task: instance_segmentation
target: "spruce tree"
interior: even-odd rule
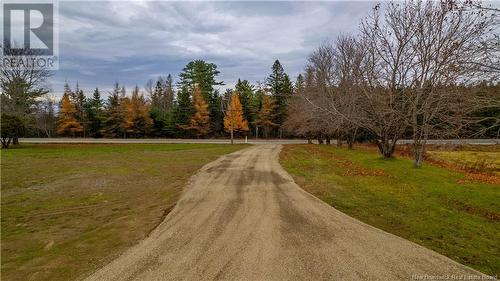
[[[99,92],[98,87],[94,91],[92,98],[89,99],[86,109],[88,122],[88,132],[90,136],[95,137],[100,137],[102,136],[101,132],[103,119],[103,109],[104,105]]]
[[[301,73],[297,77],[294,87],[294,92],[296,93],[300,93],[305,87],[305,81]]]
[[[238,94],[239,92],[239,97],[243,109],[244,117],[249,123],[253,122],[255,119],[255,110],[252,109],[252,101],[254,94],[254,89],[252,85],[246,80],[244,80],[238,79],[237,84],[236,82],[235,89]]]
[[[125,119],[123,110],[123,106],[121,106],[121,102],[124,98],[124,88],[120,88],[119,84],[115,83],[113,91],[109,95],[105,110],[105,115],[103,127],[101,131],[105,137],[121,137],[125,135],[125,132],[123,128],[123,124]]]
[[[83,127],[83,137],[86,137],[87,133],[88,122],[86,114],[87,100],[85,95],[82,89],[80,89],[78,83],[77,84],[75,92],[75,97],[76,99],[74,105],[75,103],[76,115],[77,120]]]
[[[151,102],[152,110],[154,111],[163,112],[162,99],[163,91],[163,79],[164,78],[160,77],[157,81],[153,91],[151,95]]]
[[[172,75],[168,74],[164,82],[163,91],[164,91],[163,98],[164,107],[167,111],[171,112],[173,108],[174,102],[174,88]]]
[[[158,137],[163,136],[165,124],[166,115],[166,111],[164,106],[163,97],[165,91],[164,86],[164,79],[161,77],[159,77],[151,94],[151,100],[150,115],[152,119],[152,135]]]
[[[275,101],[276,108],[276,112],[274,121],[279,127],[283,124],[286,119],[287,115],[287,102],[293,92],[293,87],[289,77],[285,72],[279,60],[276,60],[272,67],[272,72],[266,81],[268,86]]]
[[[174,112],[174,117],[177,128],[181,129],[190,124],[190,117],[194,114],[194,110],[189,91],[186,86],[178,92],[177,100],[177,104]],[[179,133],[184,134],[183,131]]]
[[[172,75],[168,74],[165,78],[159,77],[153,89],[150,90],[151,94],[151,101],[150,114],[153,121],[152,130],[151,134],[158,137],[165,136],[176,136],[175,121],[176,111],[175,113],[176,108],[174,104],[174,95],[175,95]]]
[[[73,94],[71,89],[68,83],[66,82],[65,81],[64,88],[64,93],[62,93],[68,95],[69,98],[72,99]]]

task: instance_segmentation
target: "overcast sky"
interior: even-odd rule
[[[239,77],[253,82],[265,80],[275,59],[279,59],[293,80],[303,70],[308,54],[322,42],[343,33],[347,34],[357,32],[359,20],[368,14],[375,3],[371,2],[118,2],[61,2],[59,4],[59,34],[60,68],[51,82],[54,93],[62,92],[64,81],[73,86],[77,81],[89,96],[91,89],[97,87],[107,92],[115,82],[126,85],[128,89],[135,85],[143,87],[147,80],[171,73],[176,79],[184,66],[191,60],[202,59],[217,64],[221,73],[219,79],[226,83],[221,90],[234,86]]]

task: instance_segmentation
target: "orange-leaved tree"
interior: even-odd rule
[[[232,93],[230,103],[226,111],[224,122],[224,127],[227,132],[245,132],[249,130],[247,120],[245,120],[242,106],[238,93]]]
[[[264,128],[264,137],[266,137],[267,138],[270,133],[272,129],[278,126],[279,125],[273,122],[273,121],[275,117],[275,109],[276,107],[275,102],[272,96],[264,94],[262,97],[262,105],[260,111],[258,115],[258,118],[256,123]]]
[[[81,133],[83,130],[83,126],[77,121],[76,116],[77,111],[74,104],[71,102],[68,94],[64,93],[60,103],[60,107],[58,115],[57,128],[57,133],[61,135],[69,135],[74,137],[77,133]]]
[[[131,98],[126,97],[121,101],[124,107],[125,117],[125,121],[123,124],[125,132],[130,136],[143,136],[148,134],[151,128],[153,122],[149,114],[149,108],[145,100],[143,95],[139,93],[139,88],[136,86],[132,93]]]
[[[193,103],[195,110],[195,114],[191,117],[189,126],[183,126],[184,129],[190,130],[194,131],[196,136],[198,137],[206,135],[210,132],[210,127],[208,105],[204,99],[200,88],[196,84],[193,94]]]

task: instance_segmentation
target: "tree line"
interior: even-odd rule
[[[179,75],[179,79],[176,83],[171,75],[148,81],[142,89],[137,86],[129,92],[117,82],[105,100],[97,87],[90,96],[84,92],[78,84],[73,89],[67,82],[64,87],[64,93],[58,104],[47,96],[48,91],[45,84],[39,83],[34,86],[39,88],[32,96],[26,95],[27,89],[19,90],[15,82],[2,83],[2,128],[2,139],[4,147],[21,136],[62,137],[127,138],[154,137],[194,137],[201,138],[226,136],[230,133],[239,136],[272,137],[281,136],[283,123],[286,119],[287,102],[293,91],[293,86],[289,77],[278,60],[274,62],[269,76],[266,81],[255,86],[247,80],[238,79],[234,89],[227,89],[222,95],[216,88],[224,83],[217,79],[219,72],[216,65],[202,60],[196,60],[188,63]],[[28,76],[38,71],[20,69],[16,74],[6,70],[6,77],[18,75],[24,73]],[[50,72],[44,72],[44,80],[50,76]]]
[[[289,102],[290,117],[285,123],[285,129],[308,138],[316,137],[320,142],[334,138],[340,143],[345,140],[350,148],[356,140],[363,139],[375,142],[383,158],[392,158],[398,139],[411,138],[414,153],[415,165],[420,167],[428,138],[453,138],[465,136],[473,137],[488,136],[498,138],[500,118],[500,85],[498,81],[500,60],[499,19],[497,10],[483,7],[475,2],[439,1],[406,1],[389,3],[384,6],[376,5],[371,14],[363,19],[357,35],[343,35],[322,44],[310,55],[304,73],[297,78],[296,93]]]

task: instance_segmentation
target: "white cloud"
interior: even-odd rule
[[[61,69],[54,79],[54,90],[58,90],[66,80],[73,82],[78,80],[84,89],[92,89],[97,86],[109,89],[116,80],[129,85],[143,85],[151,76],[160,73],[177,75],[185,64],[192,59],[203,59],[216,63],[221,71],[220,79],[226,82],[226,87],[232,86],[239,77],[253,81],[265,79],[274,60],[279,58],[292,78],[302,70],[308,54],[323,41],[342,33],[355,32],[360,18],[368,13],[373,4],[365,2],[354,3],[344,2],[243,2],[60,2],[60,60]]]

